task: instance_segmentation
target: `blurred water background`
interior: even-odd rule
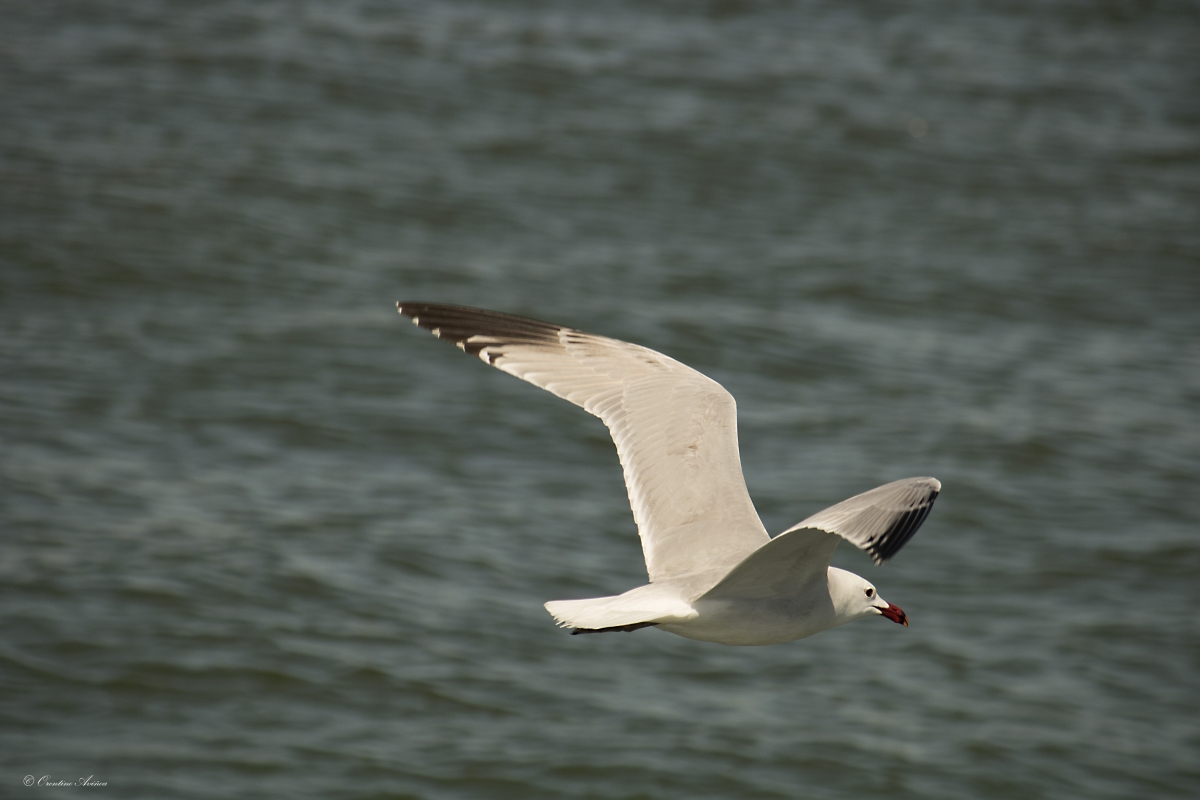
[[[4,2],[0,60],[0,795],[147,798],[1192,798],[1200,793],[1200,8],[1193,2],[846,3],[272,2]],[[891,479],[931,473],[945,489],[926,526],[885,569],[845,546],[834,563],[865,574],[910,615],[910,629],[872,620],[770,648],[724,648],[653,631],[572,638],[554,627],[543,601],[620,593],[645,577],[612,443],[598,420],[419,333],[393,311],[396,299],[454,302],[522,313],[649,345],[716,377],[738,398],[745,476],[768,529],[776,532],[824,506]],[[25,789],[23,775],[105,780],[106,788]]]

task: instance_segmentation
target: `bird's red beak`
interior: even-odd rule
[[[879,609],[882,615],[892,621],[907,627],[908,626],[907,617],[904,611],[898,607],[889,603],[886,607]]]

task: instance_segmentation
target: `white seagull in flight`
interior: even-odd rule
[[[864,617],[879,616],[907,626],[906,613],[881,598],[873,585],[856,574],[830,566],[832,554],[841,538],[864,550],[879,564],[894,556],[924,522],[940,490],[940,481],[930,477],[909,478],[886,484],[820,511],[772,539],[765,530],[747,492],[739,460],[735,400],[721,385],[683,364],[648,348],[541,321],[492,311],[443,304],[399,302],[396,308],[419,326],[487,363],[585,409],[605,423],[616,445],[651,582],[616,596],[546,602],[547,611],[574,634],[633,630],[652,626],[688,638],[731,645],[768,645],[802,638]]]

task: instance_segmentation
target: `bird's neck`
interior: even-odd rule
[[[831,566],[827,572],[827,580],[830,598],[834,608],[835,615],[846,622],[863,616],[862,610],[863,604],[859,596],[861,592],[862,579],[854,573]]]

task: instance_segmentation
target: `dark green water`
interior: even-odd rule
[[[1200,795],[1200,15],[1196,3],[883,4],[248,3],[3,3],[0,56],[0,796],[162,798],[1190,798]],[[654,632],[572,638],[554,627],[543,601],[623,592],[645,578],[614,450],[598,420],[418,333],[393,311],[396,299],[448,301],[527,314],[652,346],[721,380],[739,400],[742,453],[751,493],[772,532],[863,489],[904,476],[935,474],[945,489],[925,527],[886,569],[843,547],[835,563],[865,574],[910,615],[910,629],[872,620],[772,648],[725,648]],[[72,781],[92,774],[107,787],[24,788],[24,775]]]

